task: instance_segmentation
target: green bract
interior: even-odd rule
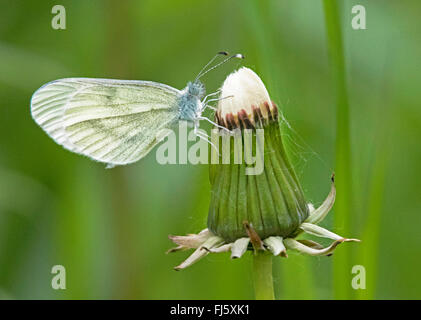
[[[210,180],[212,187],[211,200],[208,218],[208,227],[210,231],[228,241],[234,241],[238,238],[248,236],[243,223],[248,222],[262,239],[271,236],[290,237],[308,216],[309,212],[300,184],[286,154],[282,140],[278,120],[277,108],[275,107],[270,110],[267,104],[263,106],[268,110],[269,117],[263,118],[254,106],[254,111],[250,122],[243,121],[244,117],[239,117],[240,128],[230,139],[230,164],[210,164]],[[237,137],[244,146],[244,128],[249,128],[252,134],[254,152],[262,154],[264,169],[262,173],[256,175],[252,174],[247,175],[245,170],[248,165],[243,160],[241,164],[234,164],[234,144]],[[258,147],[256,130],[263,129],[263,149]],[[217,117],[220,125],[227,125],[224,121]],[[240,114],[244,115],[245,111],[241,109]]]

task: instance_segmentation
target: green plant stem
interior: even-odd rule
[[[351,177],[351,153],[350,146],[349,109],[343,48],[340,19],[337,0],[325,0],[323,1],[327,34],[327,44],[332,77],[333,92],[335,96],[336,114],[336,160],[335,168],[337,193],[335,209],[335,229],[339,230],[346,235],[350,235],[350,224],[351,206],[352,202],[351,197],[352,192]],[[347,299],[351,298],[351,287],[350,283],[351,279],[350,250],[342,250],[335,255],[333,272],[334,276],[334,295],[336,299]]]
[[[272,273],[272,256],[265,252],[257,252],[253,257],[253,280],[254,284],[255,296],[256,300],[274,300],[274,293]]]

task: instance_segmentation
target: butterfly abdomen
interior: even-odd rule
[[[205,93],[205,88],[203,84],[199,81],[189,82],[181,95],[179,100],[180,120],[184,120],[191,121],[195,120],[198,114],[198,112],[202,106],[201,100]]]

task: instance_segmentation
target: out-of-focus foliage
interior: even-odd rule
[[[210,196],[207,165],[158,165],[154,152],[134,165],[107,170],[104,165],[66,151],[47,137],[31,118],[29,110],[30,97],[37,88],[51,80],[73,76],[154,80],[182,89],[217,51],[242,52],[246,57],[245,61],[227,64],[209,74],[204,80],[209,92],[216,90],[229,72],[243,63],[259,73],[293,129],[284,134],[309,201],[319,205],[329,190],[329,178],[334,168],[335,142],[335,109],[329,72],[324,21],[321,1],[301,0],[264,1],[151,1],[62,0],[67,16],[67,30],[53,30],[51,9],[56,1],[24,1],[2,0],[0,14],[0,298],[81,299],[87,298],[210,299],[253,299],[250,258],[231,261],[228,255],[212,255],[188,270],[177,272],[172,270],[187,254],[164,255],[171,245],[166,235],[199,232],[205,225]],[[352,264],[367,266],[367,292],[354,292],[359,298],[421,298],[420,212],[421,150],[418,139],[421,135],[420,1],[387,1],[347,0],[341,6],[350,109],[354,211],[350,236],[362,238],[362,244],[344,245],[339,250],[352,250]],[[336,258],[308,258],[291,253],[289,259],[275,262],[277,294],[279,298],[333,298],[332,261]],[[67,274],[67,290],[51,289],[51,267],[58,264],[65,265]],[[351,7],[362,3],[367,9],[367,30],[353,30]],[[332,223],[333,211],[325,226]]]

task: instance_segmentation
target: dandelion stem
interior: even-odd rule
[[[253,280],[254,284],[255,296],[256,300],[274,300],[274,293],[272,273],[272,255],[266,252],[262,252],[258,251],[253,257]]]

